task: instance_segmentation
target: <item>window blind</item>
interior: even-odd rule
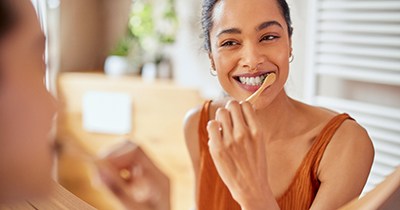
[[[37,15],[41,28],[41,29],[46,37],[47,37],[48,28],[47,27],[47,18],[46,1],[44,0],[31,0],[32,3],[36,11]],[[46,68],[45,83],[47,88],[50,89],[49,85],[50,83],[49,78],[48,67],[48,56],[49,58],[48,51],[48,39],[46,39],[45,48],[45,52],[44,59],[46,64]]]
[[[307,69],[306,96],[308,101],[313,104],[330,108],[339,112],[347,112],[357,120],[362,126],[366,128],[374,144],[375,150],[375,158],[369,179],[364,191],[369,191],[379,183],[400,164],[400,103],[384,103],[379,100],[371,100],[375,96],[369,96],[370,100],[364,100],[359,96],[351,96],[346,92],[351,91],[351,84],[362,85],[371,87],[383,87],[392,91],[387,93],[388,98],[393,97],[394,101],[400,98],[400,0],[310,0],[309,32],[307,46]],[[322,77],[349,84],[347,88],[336,94],[328,94],[321,90],[323,85]],[[364,92],[358,90],[357,94],[371,94],[368,90]]]

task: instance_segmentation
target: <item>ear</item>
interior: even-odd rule
[[[214,71],[216,68],[215,69],[215,64],[212,54],[210,53],[212,52],[208,53],[209,60],[210,60],[211,67]]]

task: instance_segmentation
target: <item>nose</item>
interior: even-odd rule
[[[265,55],[262,54],[255,44],[248,44],[244,46],[243,45],[242,52],[241,61],[240,65],[244,68],[248,69],[250,71],[256,71],[259,67],[261,65],[265,62]]]

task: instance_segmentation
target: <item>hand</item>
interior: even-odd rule
[[[131,142],[126,142],[100,160],[100,164],[98,164],[99,172],[100,176],[103,181],[127,209],[144,210],[170,210],[170,185],[168,177],[151,161],[141,148]]]
[[[208,124],[207,128],[209,135],[209,147],[211,155],[217,170],[220,176],[230,191],[234,199],[241,205],[242,209],[267,209],[279,208],[270,189],[268,182],[267,164],[266,159],[265,145],[261,124],[257,121],[255,111],[249,102],[243,102],[240,104],[235,101],[229,101],[225,108],[219,108],[216,113],[216,120],[211,120]]]

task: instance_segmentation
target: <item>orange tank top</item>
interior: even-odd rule
[[[317,171],[322,157],[326,148],[335,132],[346,119],[353,119],[347,114],[340,114],[332,118],[317,137],[297,170],[296,174],[285,193],[277,199],[278,204],[282,210],[300,210],[309,209],[319,189],[320,183],[317,177]],[[197,199],[198,205],[198,210],[241,210],[240,206],[232,197],[229,191],[218,174],[208,149],[208,134],[206,128],[210,116],[209,109],[211,101],[204,102],[204,105],[201,114],[198,131],[199,135],[200,159],[200,167],[198,179],[199,194]]]

